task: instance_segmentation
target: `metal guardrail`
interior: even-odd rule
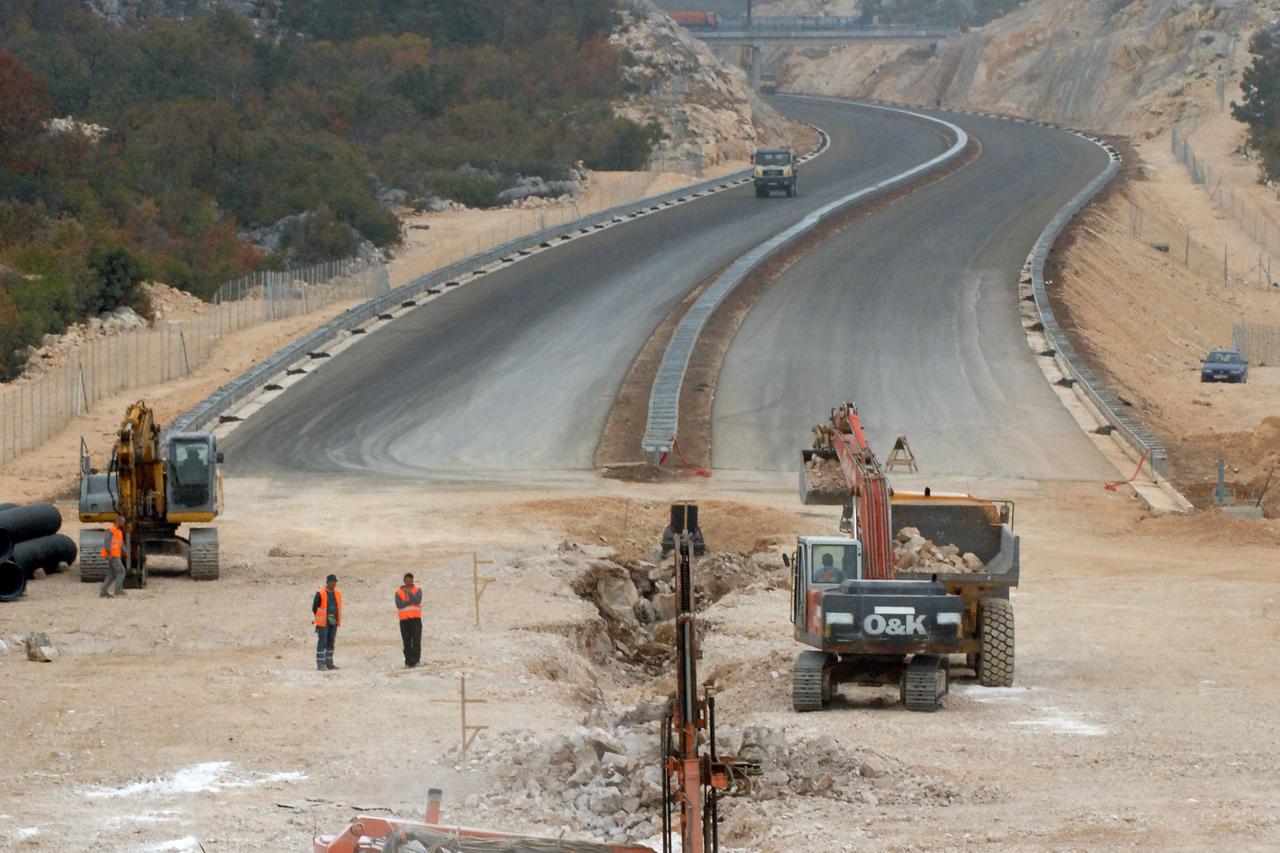
[[[1026,267],[1030,273],[1032,290],[1045,337],[1060,361],[1110,423],[1140,455],[1146,455],[1155,469],[1163,475],[1167,475],[1167,452],[1162,443],[1135,418],[1126,411],[1126,406],[1103,381],[1096,376],[1080,357],[1054,315],[1044,281],[1045,264],[1055,242],[1067,225],[1118,172],[1122,156],[1113,146],[1079,131],[1070,131],[1104,149],[1110,158],[1107,167],[1063,206],[1044,229],[1028,257]]]
[[[891,177],[842,197],[810,213],[797,223],[735,259],[700,296],[680,320],[666,348],[652,387],[642,449],[659,454],[671,450],[678,433],[679,400],[686,371],[694,348],[704,326],[721,302],[746,276],[769,256],[788,246],[833,214],[852,204],[875,196],[911,178],[928,171],[958,156],[968,143],[968,137],[964,130],[946,121],[906,110],[863,104],[867,108],[901,113],[942,125],[955,136],[955,143],[940,155]],[[812,100],[831,100],[820,98],[808,98]]]
[[[498,262],[510,262],[534,249],[567,241],[577,234],[591,233],[606,227],[744,182],[751,174],[749,168],[656,196],[620,205],[564,224],[515,239],[415,279],[381,296],[359,304],[261,361],[174,420],[168,428],[174,432],[207,430],[231,409],[262,389],[269,379],[331,345],[345,334],[374,318],[410,303],[425,293],[435,294],[456,285],[477,271]]]

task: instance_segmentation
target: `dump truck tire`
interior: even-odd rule
[[[981,652],[978,659],[977,674],[980,684],[987,687],[1011,687],[1013,683],[1015,663],[1015,636],[1014,617],[1011,602],[1001,599],[985,599],[980,602],[979,613]]]
[[[805,651],[798,656],[793,671],[793,709],[798,712],[820,711],[828,707],[832,695],[831,670],[827,654],[817,651]]]
[[[188,563],[191,579],[198,581],[209,581],[219,579],[219,559],[217,530],[213,528],[194,528],[190,532]]]
[[[81,529],[79,536],[79,574],[81,582],[90,583],[100,583],[106,578],[107,568],[107,560],[100,555],[103,545],[104,530],[96,528]]]

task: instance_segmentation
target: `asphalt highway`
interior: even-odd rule
[[[715,469],[798,470],[799,448],[808,445],[809,429],[844,399],[857,403],[874,448],[884,459],[898,434],[906,434],[925,475],[1046,479],[1115,479],[1115,472],[1082,433],[1049,388],[1030,351],[1018,317],[1017,276],[1025,255],[1059,207],[1106,166],[1106,154],[1089,142],[1056,130],[998,120],[940,113],[982,142],[981,158],[955,174],[857,223],[797,261],[755,304],[728,351],[717,386],[712,419],[712,461]]]
[[[588,469],[615,394],[638,352],[665,316],[690,290],[744,252],[831,200],[898,173],[943,151],[949,142],[935,126],[889,113],[842,105],[789,100],[782,103],[786,113],[825,128],[833,137],[830,150],[800,171],[800,198],[757,200],[749,184],[579,239],[470,283],[415,310],[343,352],[235,429],[224,442],[231,474],[265,474],[366,472],[427,478]],[[879,233],[886,253],[914,257],[911,234]],[[948,211],[936,210],[935,221],[944,221]],[[740,454],[734,462],[756,464]]]

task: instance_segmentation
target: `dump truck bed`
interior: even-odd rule
[[[892,506],[892,521],[895,532],[905,527],[917,528],[922,536],[937,543],[955,545],[961,552],[973,552],[985,565],[985,572],[924,572],[898,571],[895,577],[906,580],[929,580],[935,578],[956,593],[967,587],[970,594],[980,593],[1007,598],[1008,590],[1018,585],[1020,578],[1020,540],[1002,516],[1011,518],[1011,503],[1006,510],[992,502],[961,496],[895,495]]]

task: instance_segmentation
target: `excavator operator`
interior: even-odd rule
[[[815,568],[813,574],[813,582],[826,584],[831,583],[839,583],[843,581],[843,572],[836,568],[834,564],[834,556],[830,553],[823,553],[821,557],[822,562],[821,565]]]

